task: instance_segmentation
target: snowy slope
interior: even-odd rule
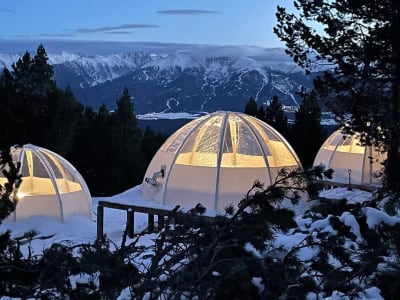
[[[64,43],[48,42],[44,45],[55,71],[54,78],[59,86],[63,88],[70,86],[78,100],[97,109],[103,102],[112,110],[115,106],[115,102],[119,97],[123,88],[127,87],[134,98],[136,112],[141,114],[151,112],[181,112],[227,110],[242,110],[251,95],[261,103],[267,103],[276,94],[286,106],[297,106],[300,100],[296,92],[303,86],[311,86],[312,77],[306,77],[298,66],[287,56],[282,48],[264,48],[253,46],[225,46],[151,43],[101,43],[76,42]],[[24,52],[23,47],[32,47],[27,49],[34,55],[35,46],[31,44],[5,44],[0,40],[0,66],[10,68],[12,63]]]

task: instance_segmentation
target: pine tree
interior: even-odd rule
[[[32,89],[32,82],[33,84],[32,77],[31,69],[33,62],[30,53],[26,50],[25,54],[14,63],[12,65],[12,74],[14,81],[15,90],[18,94],[27,95],[31,95]]]
[[[0,226],[3,220],[9,216],[15,209],[18,202],[18,198],[17,195],[19,187],[22,182],[21,178],[21,174],[19,174],[21,164],[20,162],[14,163],[12,158],[9,152],[9,148],[5,148],[0,151],[0,171],[7,181],[0,185]],[[3,237],[0,233],[0,249],[3,249],[2,238]]]
[[[16,132],[19,128],[14,126],[18,117],[18,113],[22,113],[16,110],[15,107],[19,100],[16,94],[15,94],[13,77],[8,69],[4,68],[4,69],[0,77],[0,134],[1,138],[0,147],[4,147],[8,145],[12,145],[16,143],[15,137],[17,132]],[[11,127],[14,130],[10,130]]]
[[[116,108],[115,112],[110,112],[105,104],[101,105],[97,113],[86,107],[83,117],[77,125],[77,130],[73,145],[73,149],[69,155],[71,161],[75,162],[76,167],[80,169],[93,195],[112,195],[119,193],[140,183],[143,179],[144,172],[146,167],[146,160],[142,148],[142,132],[138,126],[131,97],[128,90],[125,88],[121,96],[116,102]]]
[[[309,94],[302,93],[303,97],[303,100],[299,108],[295,113],[295,117],[294,122],[291,128],[290,139],[291,144],[299,156],[303,166],[307,168],[312,166],[315,157],[319,149],[326,137],[326,132],[324,128],[321,124],[321,110],[315,98],[313,93]]]
[[[258,106],[256,101],[254,97],[252,96],[251,96],[248,101],[245,105],[244,112],[245,113],[251,116],[256,117],[258,113]]]
[[[257,118],[265,122],[266,120],[265,121],[266,112],[263,105],[260,105],[260,106],[257,111],[256,115],[256,119]]]
[[[11,93],[13,90],[14,81],[11,72],[6,68],[4,68],[0,77],[0,89],[2,93],[5,93],[7,90],[7,93]]]
[[[118,143],[118,147],[115,151],[115,162],[112,167],[120,168],[114,171],[120,173],[120,185],[119,189],[123,190],[141,182],[145,167],[145,160],[141,150],[142,138],[142,132],[138,126],[131,95],[126,87],[125,87],[121,96],[116,102],[117,106],[116,112],[112,117],[116,123],[117,136],[119,137]]]
[[[53,68],[48,62],[48,56],[42,44],[38,46],[35,56],[32,59],[30,54],[27,50],[21,59],[20,57],[17,62],[12,64],[13,75],[15,84],[16,92],[25,96],[46,96],[47,94],[55,85],[52,79],[53,73]]]
[[[150,127],[151,126],[147,126],[143,134],[142,143],[142,152],[144,153],[145,159],[145,165],[148,166],[151,161],[151,160],[155,154],[161,146],[165,141],[167,137],[163,134],[154,132]]]
[[[280,101],[279,100],[278,96],[274,96],[270,103],[267,106],[265,110],[265,122],[270,125],[286,138],[288,137],[288,134],[289,130],[288,125],[287,118],[284,112],[283,107]]]
[[[12,65],[12,72],[4,69],[0,79],[0,105],[0,123],[4,125],[0,128],[8,128],[2,134],[2,145],[13,144],[35,143],[65,155],[68,150],[68,145],[74,133],[74,124],[78,116],[82,111],[83,107],[79,105],[70,89],[63,91],[57,88],[56,83],[52,80],[53,72],[52,68],[48,63],[48,58],[43,45],[39,45],[36,54],[33,59],[28,51]]]
[[[48,113],[44,122],[47,126],[46,127],[48,133],[43,144],[52,149],[64,157],[71,149],[74,137],[77,130],[77,124],[84,110],[84,106],[77,101],[71,89],[68,86],[64,91],[55,87],[47,92],[46,100],[44,104],[48,109]]]
[[[48,62],[48,57],[44,47],[41,43],[37,49],[36,54],[33,59],[32,69],[31,70],[32,74],[33,88],[32,94],[39,96],[44,96],[54,87],[54,83],[52,79],[53,74],[53,70],[52,66]]]
[[[280,39],[286,43],[287,53],[292,56],[295,62],[305,68],[306,72],[311,72],[315,66],[324,65],[330,65],[330,70],[316,79],[314,89],[318,98],[328,102],[328,106],[340,117],[343,123],[347,122],[351,125],[350,129],[365,133],[363,137],[366,143],[384,144],[387,150],[388,157],[385,168],[386,182],[386,188],[400,194],[400,123],[400,42],[398,36],[398,28],[400,28],[400,2],[395,0],[362,1],[358,0],[344,1],[317,1],[299,0],[294,2],[299,14],[288,13],[284,7],[278,7],[277,17],[278,23],[274,30]],[[322,25],[324,31],[318,31],[312,28],[315,24]]]
[[[254,97],[251,96],[248,102],[246,102],[244,112],[245,113],[249,115],[257,118],[260,120],[265,121],[265,110],[262,104],[258,107],[257,102]]]
[[[137,124],[136,116],[135,115],[133,103],[131,98],[132,98],[127,88],[125,87],[122,93],[122,96],[118,99],[116,103],[117,107],[116,109],[116,113],[120,122],[125,125],[127,125],[136,126]]]

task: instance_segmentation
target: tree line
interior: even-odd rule
[[[116,111],[110,111],[104,104],[96,111],[89,107],[82,105],[75,97],[70,88],[60,89],[52,78],[54,73],[52,67],[48,62],[48,57],[43,45],[39,45],[34,56],[27,52],[12,65],[10,70],[4,68],[0,78],[0,143],[2,148],[12,145],[31,143],[48,149],[60,154],[70,161],[80,172],[85,179],[93,196],[105,195],[109,196],[125,190],[141,182],[146,168],[156,150],[167,137],[148,128],[143,132],[138,126],[131,95],[126,87],[121,93],[121,97],[116,100]]]

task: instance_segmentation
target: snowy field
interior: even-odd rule
[[[102,198],[93,197],[92,218],[88,219],[80,216],[74,216],[69,218],[63,223],[49,217],[36,217],[29,219],[16,222],[4,221],[1,225],[1,232],[10,229],[14,238],[22,235],[28,231],[33,230],[44,236],[55,235],[51,238],[46,240],[36,240],[32,242],[32,248],[36,251],[40,251],[55,242],[68,241],[75,244],[95,241],[97,229],[96,219],[98,201],[103,200],[113,202],[142,204],[148,202],[150,206],[157,206],[157,204],[142,198],[140,192],[140,185],[112,197]],[[104,208],[104,234],[118,245],[120,244],[126,223],[126,212],[121,210]],[[334,199],[339,199],[346,198],[350,201],[363,201],[368,200],[372,195],[368,192],[357,190],[349,191],[345,188],[337,188],[324,191],[320,194],[323,197]],[[139,232],[145,229],[147,225],[147,215],[139,213],[135,213],[135,232]],[[305,210],[308,206],[304,204],[291,207],[298,215]]]
[[[36,217],[16,222],[5,221],[0,226],[3,233],[6,229],[10,229],[14,238],[19,236],[28,231],[33,230],[44,236],[55,235],[51,238],[46,240],[36,240],[32,242],[32,248],[39,251],[55,242],[66,241],[74,244],[95,242],[96,238],[97,226],[96,222],[97,204],[99,200],[126,202],[144,201],[140,195],[140,186],[137,186],[119,195],[105,198],[93,198],[92,215],[91,220],[81,216],[73,216],[65,220],[64,223],[49,217]],[[120,244],[126,223],[126,211],[104,208],[104,234],[117,244]],[[147,223],[147,215],[135,213],[135,233],[144,229]]]
[[[121,194],[106,198],[93,198],[93,211],[92,218],[88,219],[78,216],[71,217],[63,223],[51,218],[43,217],[37,217],[22,221],[14,222],[5,221],[1,225],[1,232],[11,229],[13,238],[21,236],[26,232],[33,230],[37,232],[39,236],[46,236],[53,235],[51,238],[43,240],[37,239],[32,241],[30,245],[33,254],[39,254],[53,243],[62,241],[72,245],[82,243],[91,243],[95,241],[96,237],[96,214],[97,204],[99,200],[105,200],[113,202],[120,202],[125,203],[129,202],[142,204],[146,200],[141,197],[140,190],[140,186],[137,186]],[[126,224],[126,211],[104,208],[104,232],[110,240],[114,242],[116,246],[120,246],[122,241],[123,232]],[[353,202],[369,200],[371,197],[371,193],[358,190],[349,191],[345,188],[335,188],[337,189],[326,190],[321,193],[322,197],[334,199],[341,199],[345,198]],[[400,221],[398,217],[390,217],[381,211],[370,208],[366,213],[369,219],[368,226],[373,227],[380,222],[392,223]],[[303,211],[305,207],[303,203],[303,207],[294,208],[298,215],[296,218],[298,225],[306,227],[310,230],[310,226],[316,230],[332,230],[327,219],[321,220],[313,224],[309,224],[309,220],[303,218],[299,211]],[[289,249],[301,242],[305,235],[297,233],[290,235],[278,234],[275,243]],[[147,225],[147,215],[135,213],[135,232],[139,232],[145,229]],[[359,236],[357,224],[350,214],[345,216],[345,212],[341,217],[347,225],[351,226],[354,233]],[[382,299],[377,288],[364,290],[365,296],[361,299]],[[148,234],[142,238],[141,243],[150,246],[156,234]],[[305,259],[312,256],[312,250],[306,248],[298,254]],[[118,300],[129,299],[129,291],[122,292]],[[339,295],[332,294],[328,299],[348,299],[343,298]],[[22,248],[25,254],[28,252],[28,244]],[[149,206],[158,205],[149,201]],[[11,298],[0,297],[0,300],[5,300]]]

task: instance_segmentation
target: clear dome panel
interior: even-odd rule
[[[20,173],[24,176],[29,176],[29,171],[27,159],[27,158],[25,154],[22,158],[21,165]]]
[[[40,149],[40,153],[45,157],[53,172],[55,176],[55,180],[58,189],[60,193],[65,193],[77,191],[81,191],[82,187],[78,178],[73,175],[68,167],[68,163],[63,161],[63,159],[58,157],[50,152]]]
[[[182,127],[169,137],[165,143],[160,147],[160,150],[172,153],[176,153],[181,145],[187,137],[198,124],[208,117],[207,115],[202,117],[201,117],[190,122]]]
[[[56,160],[56,158],[52,155],[46,153],[46,152],[39,150],[39,151],[46,159],[46,160],[50,166],[54,174],[55,178],[64,178],[65,176],[65,174],[63,166],[61,166],[60,162]]]
[[[254,119],[250,119],[247,117],[245,119],[252,123],[257,132],[259,138],[262,142],[261,144],[263,148],[264,152],[267,157],[269,167],[295,166],[299,165],[297,159],[294,153],[289,144],[285,142],[284,138],[279,135],[273,128],[262,122],[258,120]]]
[[[64,178],[70,181],[77,182],[78,182],[78,180],[69,170],[62,162],[59,158],[52,154],[42,150],[39,150],[41,154],[45,156],[50,166],[53,171],[56,178]]]
[[[258,167],[265,167],[265,162],[262,151],[255,135],[246,122],[238,116],[231,114],[228,118],[228,122],[225,131],[223,141],[222,156],[221,167],[247,167],[251,168]]]
[[[330,136],[328,138],[324,143],[322,147],[322,149],[330,150],[334,151],[337,146],[338,145],[344,141],[346,137],[339,130],[339,131],[338,131],[334,133]]]
[[[48,172],[43,162],[35,152],[29,149],[25,149],[22,159],[21,173],[22,175],[22,183],[20,187],[19,192],[27,196],[40,195],[51,195],[55,194],[55,189],[52,181],[51,176]]]
[[[32,151],[30,150],[25,150],[25,156],[24,154],[22,165],[23,165],[21,173],[23,177],[27,176],[31,176],[43,178],[50,178],[50,176],[45,166],[38,156]]]
[[[337,148],[336,151],[341,152],[356,153],[363,154],[365,151],[366,147],[360,145],[360,142],[358,138],[359,137],[347,135],[349,136],[343,136],[342,140],[340,144]]]
[[[217,115],[206,120],[192,132],[177,157],[176,164],[199,166],[216,167],[217,165],[217,159],[219,148],[220,133],[223,121],[224,115]]]

